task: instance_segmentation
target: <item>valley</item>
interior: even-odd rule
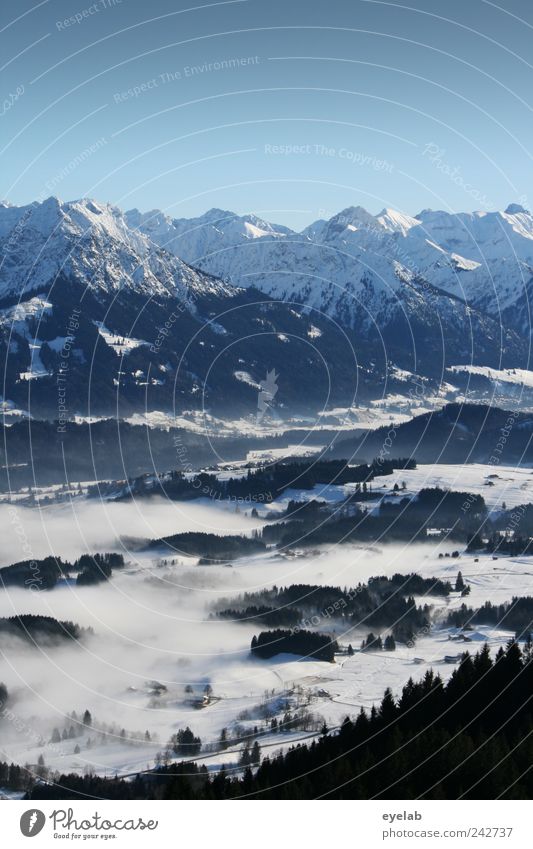
[[[35,564],[51,553],[72,560],[87,552],[115,551],[125,562],[97,584],[82,586],[66,573],[52,589],[35,591],[6,584],[0,593],[0,618],[22,613],[74,621],[86,634],[53,646],[34,637],[25,645],[15,636],[0,635],[5,661],[2,676],[9,695],[2,708],[1,761],[25,764],[47,776],[56,772],[132,778],[139,773],[186,759],[216,771],[242,774],[242,748],[256,740],[263,756],[286,750],[297,741],[319,739],[323,726],[339,728],[345,718],[379,703],[387,686],[396,697],[411,676],[417,681],[430,669],[447,681],[465,652],[489,646],[493,654],[516,634],[504,624],[472,624],[463,631],[447,619],[465,603],[475,611],[488,602],[501,605],[531,594],[533,557],[472,550],[430,527],[424,541],[358,543],[274,545],[223,563],[188,554],[178,547],[152,550],[132,541],[190,532],[252,539],[298,503],[325,502],[339,514],[356,485],[328,483],[306,489],[291,486],[270,504],[203,498],[193,501],[168,501],[159,496],[122,501],[75,496],[45,507],[1,504]],[[477,466],[422,465],[375,478],[364,508],[379,512],[387,500],[416,497],[423,487],[463,490],[484,497],[493,522],[518,505],[531,502],[532,468]],[[332,663],[309,657],[277,653],[265,660],[250,655],[250,640],[264,629],[260,612],[220,618],[216,612],[289,585],[298,585],[295,601],[297,627],[328,635],[338,645]],[[403,634],[406,612],[388,614],[379,602],[381,627],[360,613],[347,620],[347,611],[362,599],[363,586],[377,587],[376,580],[395,580],[392,598],[408,597],[409,574],[421,577],[412,604],[428,610],[410,638],[398,637],[393,651],[360,648],[369,631]],[[193,754],[168,744],[178,730],[189,728],[202,742]],[[2,567],[17,559],[17,540],[3,554]],[[454,589],[459,572],[468,595]],[[319,601],[318,587],[329,588],[327,600]]]

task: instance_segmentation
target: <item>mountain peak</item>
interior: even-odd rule
[[[326,221],[322,231],[322,237],[326,242],[337,238],[346,231],[356,231],[362,229],[380,229],[380,224],[376,222],[376,218],[364,208],[360,206],[352,206],[344,209]],[[311,228],[307,228],[304,233],[310,232]]]
[[[238,218],[237,214],[229,210],[224,210],[220,208],[215,207],[208,210],[202,215],[197,217],[200,219],[203,219],[207,221],[216,221],[222,219],[224,220]]]
[[[115,293],[123,289],[145,294],[187,298],[189,292],[222,287],[189,267],[177,256],[162,251],[150,234],[133,228],[126,215],[115,206],[88,198],[63,203],[54,197],[23,207],[0,207],[0,240],[7,240],[8,249],[4,247],[5,259],[0,269],[0,297],[26,294],[53,286],[58,276],[64,276],[100,293]]]
[[[375,217],[363,207],[359,205],[355,206],[351,206],[342,210],[331,218],[330,221],[336,221],[345,222],[345,224],[361,225],[361,224],[365,225],[375,221]]]

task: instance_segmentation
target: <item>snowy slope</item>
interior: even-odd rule
[[[167,385],[149,407],[166,411],[171,403],[172,375],[166,365],[178,368],[180,352],[202,327],[207,336],[188,347],[183,406],[189,410],[191,394],[197,393],[209,364],[216,362],[223,372],[211,375],[212,385],[230,404],[239,396],[245,405],[257,405],[256,388],[267,368],[276,367],[286,383],[278,398],[285,407],[324,400],[311,376],[315,367],[336,376],[333,406],[351,405],[355,382],[363,397],[376,398],[390,365],[439,381],[451,365],[473,365],[498,369],[529,368],[527,335],[529,299],[533,294],[532,256],[533,218],[518,206],[504,212],[457,215],[425,211],[415,218],[389,208],[374,216],[361,207],[350,207],[297,233],[254,216],[214,209],[195,219],[174,219],[161,211],[124,213],[114,206],[87,199],[65,203],[53,198],[23,207],[0,203],[0,357],[11,358],[5,398],[21,407],[23,386],[31,379],[33,404],[45,403],[69,320],[67,304],[85,301],[78,343],[81,353],[75,366],[90,364],[97,337],[104,360],[91,378],[100,384],[106,372],[112,390],[126,391],[131,414],[140,408],[140,387]],[[314,366],[304,370],[301,354],[295,355],[295,341],[304,340]],[[118,374],[115,356],[126,354],[132,370]],[[157,357],[158,377],[146,379],[152,354]],[[245,336],[251,340],[244,354],[233,345]],[[174,312],[168,336],[160,336],[160,329]],[[88,367],[75,377],[80,387],[88,378]],[[77,397],[75,412],[86,416]],[[234,375],[249,373],[248,383]],[[155,352],[149,346],[159,338]],[[99,322],[106,332],[97,334]],[[105,398],[101,385],[97,397]]]
[[[503,312],[503,325],[523,332],[527,317],[528,285],[533,277],[533,217],[518,206],[508,207],[507,212],[459,214],[425,211],[415,217],[387,208],[375,217],[361,207],[349,207],[326,221],[317,221],[299,234],[254,216],[213,209],[196,219],[174,219],[157,210],[143,214],[136,210],[123,213],[115,207],[87,200],[64,203],[53,198],[21,208],[0,203],[0,247],[4,258],[0,266],[0,299],[47,289],[60,274],[80,280],[93,291],[115,292],[125,289],[144,294],[186,297],[191,294],[232,294],[222,281],[238,286],[253,286],[278,299],[308,305],[336,318],[345,326],[359,329],[377,322],[380,326],[412,313],[424,324],[437,311],[440,323],[457,322],[457,298],[499,321]],[[206,279],[188,266],[193,266],[221,280]],[[461,320],[468,321],[470,313],[462,310]]]
[[[132,227],[119,209],[90,200],[63,203],[53,198],[22,208],[0,204],[0,366],[8,368],[3,400],[38,417],[57,415],[58,397],[54,387],[61,365],[61,353],[69,335],[68,351],[72,350],[68,371],[70,413],[84,416],[111,413],[119,399],[127,416],[149,409],[167,412],[217,404],[217,414],[230,411],[233,420],[257,411],[259,385],[269,369],[281,375],[278,406],[314,413],[330,395],[336,406],[352,402],[356,377],[347,339],[338,339],[331,321],[272,302],[269,297],[231,284],[189,265],[154,241],[168,223],[163,215],[151,222],[153,237]],[[289,238],[252,215],[228,223],[245,243],[254,244],[268,238]],[[226,213],[212,213],[214,233],[216,221]],[[250,375],[248,382],[238,378],[242,372]],[[374,369],[375,386],[381,375]]]
[[[331,315],[341,312],[359,312],[358,299],[367,295],[370,281],[378,299],[399,291],[403,280],[413,278],[408,269],[391,262],[377,252],[371,253],[364,248],[355,255],[343,238],[355,230],[354,221],[368,230],[374,218],[362,208],[344,211],[319,228],[316,224],[313,238],[305,230],[301,235],[251,216],[240,216],[220,210],[211,210],[199,218],[174,220],[155,212],[142,216],[135,210],[125,214],[128,222],[150,236],[157,243],[181,256],[188,262],[237,285],[254,286],[275,297],[302,303],[321,309]],[[385,225],[379,224],[383,232],[387,232]]]
[[[503,212],[480,212],[453,214],[441,211],[425,210],[415,217],[392,209],[385,209],[375,217],[360,206],[345,209],[328,220],[318,220],[298,234],[250,216],[238,216],[228,211],[212,210],[199,218],[173,220],[158,211],[142,215],[136,210],[125,214],[129,223],[194,265],[239,285],[254,285],[278,297],[293,300],[300,298],[332,315],[355,315],[360,312],[359,298],[373,311],[385,294],[398,293],[400,280],[419,278],[499,320],[503,312],[504,325],[523,332],[528,322],[525,307],[533,274],[533,216],[519,205],[512,204]]]
[[[510,205],[505,212],[452,213],[425,210],[415,217],[389,208],[374,216],[361,207],[349,207],[328,220],[317,221],[299,234],[250,214],[241,216],[216,208],[195,219],[174,219],[159,210],[144,213],[134,210],[124,213],[115,207],[88,199],[66,203],[51,199],[19,208],[0,202],[0,299],[32,291],[43,291],[61,274],[83,280],[90,289],[111,292],[128,287],[137,292],[186,297],[190,291],[220,290],[223,284],[202,278],[184,263],[239,286],[254,286],[280,299],[298,301],[316,307],[350,325],[359,325],[365,309],[385,320],[401,308],[408,283],[422,282],[425,297],[432,286],[499,320],[502,315],[504,325],[523,332],[528,319],[526,304],[533,277],[533,216],[518,205]]]

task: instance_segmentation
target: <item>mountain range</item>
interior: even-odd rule
[[[65,203],[51,198],[23,207],[0,203],[0,350],[5,408],[28,411],[31,415],[56,418],[61,403],[67,416],[122,414],[142,410],[204,410],[234,418],[256,414],[260,395],[274,416],[309,415],[336,405],[347,407],[418,386],[421,380],[436,391],[450,378],[449,366],[528,369],[530,340],[529,296],[533,281],[533,215],[513,204],[503,212],[454,214],[425,210],[414,218],[387,208],[376,217],[360,207],[349,207],[328,220],[318,220],[299,233],[256,217],[214,209],[195,219],[173,218],[162,212],[127,211],[89,199]]]
[[[387,208],[375,217],[359,206],[347,208],[330,219],[316,221],[299,233],[264,221],[253,215],[238,216],[231,212],[215,209],[196,219],[173,219],[157,210],[144,214],[134,210],[125,213],[130,225],[190,264],[240,286],[254,285],[276,297],[305,298],[306,302],[355,326],[361,321],[361,308],[376,311],[388,300],[393,312],[408,287],[428,295],[428,283],[439,296],[449,295],[521,333],[531,334],[531,324],[527,304],[533,280],[533,216],[518,204],[512,204],[503,212],[450,213],[426,209],[414,217]]]

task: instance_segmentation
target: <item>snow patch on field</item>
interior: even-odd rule
[[[496,383],[503,383],[514,384],[529,388],[533,388],[533,371],[522,369],[496,369],[486,366],[462,365],[448,367],[448,371],[455,373],[466,373],[485,377]]]
[[[522,504],[533,502],[533,469],[529,467],[499,466],[484,464],[455,465],[451,464],[419,464],[415,470],[399,470],[390,475],[377,477],[372,485],[374,490],[383,490],[390,493],[395,483],[399,485],[405,482],[406,488],[405,492],[399,492],[400,496],[414,494],[424,487],[439,487],[446,489],[465,491],[481,495],[491,510],[503,509],[503,502],[509,508]]]
[[[94,322],[98,328],[98,332],[108,346],[112,348],[120,356],[126,355],[136,348],[143,345],[148,345],[149,343],[145,341],[112,333],[100,322]]]
[[[44,313],[52,312],[52,304],[40,297],[33,297],[33,298],[10,307],[0,309],[0,322],[3,324],[9,324],[20,333],[22,324],[23,326],[22,330],[25,331],[25,325],[27,319],[32,318],[40,319]]]
[[[20,374],[20,378],[27,381],[37,379],[48,375],[49,373],[43,364],[40,355],[40,353],[42,342],[36,339],[29,343],[30,355],[30,366],[28,371],[22,372]]]
[[[255,389],[260,390],[260,386],[247,371],[240,370],[234,372],[234,377],[240,382],[246,383]]]

